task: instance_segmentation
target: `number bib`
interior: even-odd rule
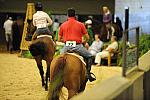
[[[76,47],[76,41],[66,41],[66,46]]]

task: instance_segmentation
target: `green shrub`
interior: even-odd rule
[[[139,53],[140,57],[148,51],[150,50],[150,34],[142,34],[139,39]],[[118,64],[120,67],[122,64],[122,58],[123,54],[122,56],[122,51],[123,45],[121,40],[119,43],[119,50],[120,52]],[[127,46],[127,50],[131,49],[135,47],[135,44],[130,44],[130,46]]]
[[[141,56],[147,52],[149,49],[150,51],[150,34],[143,34],[140,36],[139,43],[139,55]]]

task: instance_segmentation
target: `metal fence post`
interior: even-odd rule
[[[126,31],[129,27],[129,7],[125,7],[125,29]],[[127,34],[126,38],[127,36],[127,40],[128,42],[129,34],[128,36],[129,32],[127,30],[126,34]]]
[[[126,40],[127,36],[126,32],[127,31],[123,32],[123,61],[122,65],[123,63],[122,67],[123,65],[123,70],[122,74],[125,78],[126,74]]]
[[[136,44],[137,50],[136,54],[137,54],[136,64],[138,65],[139,52],[139,27],[137,27],[136,30]]]

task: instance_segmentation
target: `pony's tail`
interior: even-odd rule
[[[46,52],[45,49],[45,44],[43,42],[37,41],[39,42],[32,43],[29,47],[30,53],[31,51],[32,56],[36,56],[40,55],[44,56],[45,52]]]
[[[54,72],[52,76],[53,77],[50,83],[49,87],[48,100],[59,100],[59,95],[61,91],[61,87],[62,88],[64,83],[63,80],[64,67],[66,62],[66,58],[64,56],[59,58],[58,58],[54,66]]]

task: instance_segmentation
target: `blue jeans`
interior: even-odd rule
[[[72,51],[77,53],[83,57],[87,59],[92,57],[92,55],[89,51],[84,48],[82,44],[77,44],[76,47],[66,46],[65,45],[61,51],[61,53],[64,53],[68,51]]]
[[[86,64],[86,66],[87,74],[86,72],[87,75],[86,76],[88,81],[88,78],[91,83],[93,81],[97,79],[95,77],[94,79],[91,75],[91,71],[90,73],[91,70],[92,60],[92,55],[89,51],[84,48],[82,44],[78,44],[78,45],[75,46],[77,47],[65,46],[64,47],[61,52],[62,53],[64,53],[68,51],[73,51],[77,53],[83,57],[85,58],[87,66]]]

